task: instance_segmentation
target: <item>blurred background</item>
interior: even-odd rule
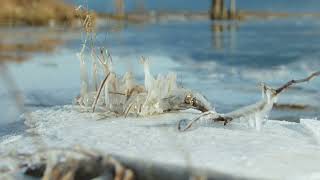
[[[302,78],[320,69],[320,0],[204,0],[200,1],[190,0],[69,0],[62,1],[52,0],[2,0],[0,10],[0,136],[21,131],[24,127],[21,116],[22,112],[33,111],[43,108],[70,104],[79,93],[80,85],[79,60],[75,54],[80,51],[84,37],[80,21],[84,16],[84,12],[74,11],[81,5],[85,9],[89,9],[96,35],[95,46],[106,47],[112,54],[116,71],[119,75],[128,70],[133,71],[139,81],[143,83],[143,69],[138,62],[140,56],[147,56],[151,61],[151,69],[153,74],[173,71],[177,73],[179,83],[186,87],[199,91],[207,97],[219,112],[224,113],[257,101],[262,97],[258,84],[264,82],[275,88],[294,78]],[[320,78],[306,84],[296,86],[280,96],[279,101],[272,112],[270,119],[297,121],[301,118],[320,118]]]

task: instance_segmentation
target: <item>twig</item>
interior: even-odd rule
[[[110,75],[110,73],[108,73],[106,77],[104,79],[100,85],[97,95],[93,104],[92,107],[93,113],[95,110],[95,108],[100,95],[103,88],[106,82]]]
[[[316,77],[316,76],[320,76],[320,71],[318,71],[311,74],[311,75],[303,79],[296,80],[292,80],[288,82],[279,88],[275,90],[275,92],[276,90],[275,95],[277,95],[279,94],[283,91],[287,89],[291,86],[295,84],[306,82],[307,82]]]

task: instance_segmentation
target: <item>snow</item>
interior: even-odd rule
[[[16,151],[23,153],[32,152],[40,148],[51,147],[72,147],[77,145],[123,156],[163,163],[201,168],[211,169],[245,177],[271,179],[320,179],[320,147],[318,143],[320,122],[315,120],[304,119],[299,123],[267,120],[260,131],[250,128],[247,123],[233,122],[224,127],[221,123],[201,123],[198,127],[186,132],[178,132],[177,127],[177,122],[182,119],[190,119],[199,115],[193,111],[187,111],[140,118],[106,118],[104,114],[98,113],[79,113],[76,107],[69,106],[58,106],[35,111],[31,113],[25,122],[30,127],[25,134],[3,138],[0,143],[0,153],[4,154]]]

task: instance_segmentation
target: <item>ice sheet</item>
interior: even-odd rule
[[[309,130],[310,134],[313,135],[314,138],[316,142],[320,145],[320,121],[315,119],[301,119],[300,122],[305,128]]]
[[[305,124],[313,125],[304,120],[302,124],[282,121],[267,121],[260,132],[250,128],[243,124],[234,122],[225,126],[218,123],[212,124],[202,124],[193,130],[182,133],[177,131],[177,121],[184,119],[189,119],[196,116],[195,112],[172,113],[144,118],[105,118],[102,114],[80,113],[71,106],[56,107],[44,109],[31,113],[31,119],[26,120],[26,124],[31,127],[26,134],[22,135],[3,138],[0,143],[0,153],[4,154],[12,151],[25,152],[32,152],[40,148],[51,147],[67,147],[77,145],[96,149],[123,156],[178,165],[190,165],[201,168],[212,169],[245,177],[279,179],[319,179],[320,167],[320,147]]]

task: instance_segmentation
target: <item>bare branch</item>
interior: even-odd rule
[[[317,76],[320,76],[320,71],[318,71],[311,74],[311,75],[303,79],[296,80],[292,80],[288,82],[282,86],[280,88],[276,89],[276,91],[275,95],[277,95],[281,93],[283,91],[287,89],[291,86],[295,84],[306,82],[310,81],[311,80]]]

